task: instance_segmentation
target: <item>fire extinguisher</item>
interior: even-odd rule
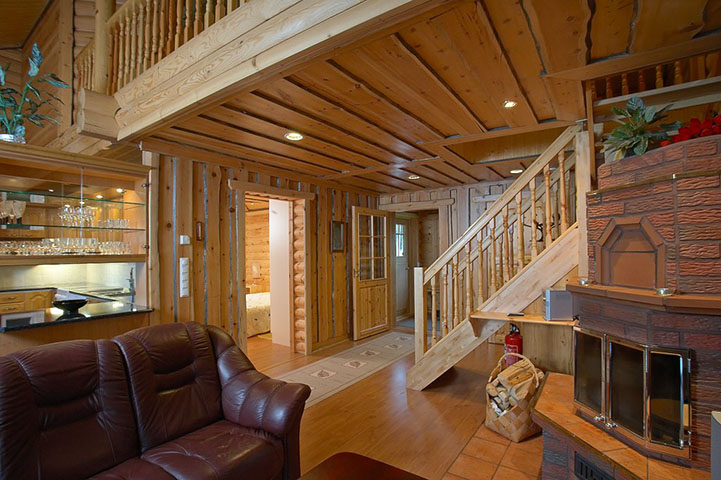
[[[518,327],[512,323],[510,325],[510,333],[505,336],[504,345],[504,353],[512,353],[523,354],[523,338]],[[510,356],[505,358],[506,366],[507,367],[520,360],[517,356]]]

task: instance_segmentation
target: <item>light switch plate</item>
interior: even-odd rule
[[[180,245],[189,245],[190,243],[190,239],[189,235],[180,235],[179,240]]]

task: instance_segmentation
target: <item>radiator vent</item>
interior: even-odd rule
[[[613,480],[613,477],[599,469],[590,462],[576,453],[575,456],[575,465],[574,472],[577,478],[581,480]]]

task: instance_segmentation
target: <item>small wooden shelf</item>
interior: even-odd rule
[[[471,313],[471,318],[482,320],[499,320],[511,323],[526,323],[543,324],[549,326],[575,326],[578,322],[574,320],[566,321],[547,321],[542,315],[537,315],[527,314],[523,316],[508,316],[508,314],[501,312],[477,312],[479,311]]]
[[[51,255],[27,256],[15,255],[17,256],[4,255],[0,256],[0,266],[30,266],[52,264],[75,264],[98,263],[137,263],[146,262],[146,254],[127,254],[125,255]]]

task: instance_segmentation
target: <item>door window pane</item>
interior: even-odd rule
[[[360,238],[359,236],[360,256],[362,258],[372,257],[371,250],[371,245],[372,237],[365,237],[361,236]]]
[[[386,218],[382,216],[373,216],[373,235],[380,236],[385,234],[385,222]]]
[[[405,224],[395,224],[396,246],[396,257],[405,257]]]
[[[375,259],[374,260],[374,274],[373,278],[376,279],[381,279],[385,278],[385,259],[383,258],[377,258]]]
[[[371,235],[370,227],[371,217],[368,215],[364,215],[360,214],[359,217],[359,235]]]
[[[360,280],[372,280],[372,270],[371,272],[372,264],[372,259],[360,259]]]
[[[373,237],[373,257],[385,257],[385,237]]]

